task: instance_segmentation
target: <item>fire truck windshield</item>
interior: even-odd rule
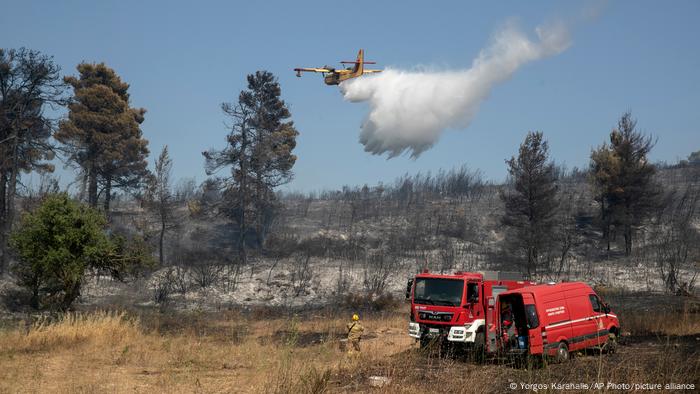
[[[464,280],[454,279],[432,278],[416,278],[414,294],[414,302],[420,304],[455,306],[459,306],[461,303],[464,284]]]

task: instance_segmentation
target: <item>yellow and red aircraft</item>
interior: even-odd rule
[[[321,68],[295,68],[297,78],[302,76],[301,72],[319,72],[324,74],[324,82],[328,85],[337,85],[341,82],[350,79],[358,77],[364,74],[375,73],[381,72],[383,70],[372,70],[364,69],[364,64],[375,64],[375,62],[368,61],[364,61],[364,52],[361,48],[358,53],[356,61],[341,61],[340,64],[354,64],[354,67],[348,67],[344,69],[336,69],[329,66],[325,66]]]

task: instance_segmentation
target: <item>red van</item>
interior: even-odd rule
[[[499,349],[505,352],[552,356],[558,361],[567,361],[570,352],[593,347],[598,347],[610,351],[614,350],[620,330],[619,319],[611,311],[609,306],[601,300],[591,287],[581,281],[556,284],[530,286],[501,293],[498,297],[496,303],[498,322],[495,334]]]

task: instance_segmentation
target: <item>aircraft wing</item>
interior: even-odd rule
[[[294,71],[301,72],[313,72],[328,73],[332,71],[332,70],[325,68],[295,68]]]

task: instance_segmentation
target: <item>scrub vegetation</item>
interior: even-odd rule
[[[262,69],[247,76],[245,88],[222,106],[221,145],[203,152],[207,177],[200,185],[192,179],[173,179],[171,169],[176,161],[163,146],[152,173],[148,168],[150,149],[142,128],[148,112],[130,101],[129,86],[109,65],[84,62],[77,66],[77,76],[63,76],[51,57],[30,49],[0,50],[0,392],[368,392],[370,377],[380,375],[383,392],[502,392],[519,383],[655,383],[698,384],[700,335],[697,280],[700,269],[700,152],[674,163],[652,163],[649,158],[656,139],[640,131],[631,113],[623,113],[605,141],[592,148],[588,168],[568,168],[558,163],[567,159],[550,156],[545,132],[529,132],[504,164],[510,175],[503,183],[486,180],[479,170],[463,166],[434,173],[407,174],[391,182],[303,193],[279,191],[294,175],[297,130],[276,76]],[[489,270],[514,271],[533,281],[584,281],[594,286],[622,320],[621,346],[615,355],[576,354],[570,364],[556,365],[497,359],[480,364],[461,356],[420,349],[407,334],[408,306],[402,301],[407,279],[425,268],[438,272]],[[366,329],[360,356],[350,357],[338,349],[349,317],[358,312]],[[56,155],[75,170],[76,181],[64,187],[51,175]],[[27,182],[27,174],[40,174],[40,182]]]

